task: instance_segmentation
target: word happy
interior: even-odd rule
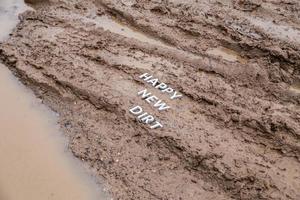
[[[142,75],[139,78],[143,79],[146,83],[151,84],[154,88],[159,89],[162,93],[166,93],[166,94],[170,95],[170,99],[174,100],[174,99],[182,97],[183,96],[176,91],[170,87],[166,84],[162,82],[158,82],[160,81],[156,78],[153,78],[153,76],[148,74],[149,73],[146,73]]]
[[[148,84],[157,89],[162,93],[167,94],[171,100],[180,99],[183,95],[167,85],[166,83],[160,82],[158,78],[154,78],[151,74],[145,73],[138,77]],[[143,108],[141,106],[137,105],[130,109],[129,112],[137,117],[137,120],[141,122],[142,123],[149,125],[151,129],[160,128],[164,127],[163,126],[158,120],[156,120],[154,116],[146,112],[144,112]],[[171,108],[167,103],[162,100],[161,100],[146,89],[144,89],[140,91],[136,94],[139,96],[148,103],[150,104],[159,111],[163,111]]]

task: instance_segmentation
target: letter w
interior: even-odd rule
[[[158,101],[154,104],[155,109],[156,108],[159,107],[158,110],[160,111],[165,110],[171,107],[169,106],[167,106],[166,103],[165,103],[160,100]]]

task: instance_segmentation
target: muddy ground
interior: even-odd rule
[[[47,105],[59,114],[61,127],[69,139],[69,146],[74,155],[90,166],[97,176],[107,182],[112,198],[121,200],[134,199],[188,200],[259,199],[300,199],[300,36],[300,3],[296,0],[151,0],[48,0],[32,4],[35,10],[28,11],[20,16],[21,21],[8,40],[0,45],[0,59]],[[138,77],[145,73],[149,73],[183,94],[182,98],[173,100]],[[152,129],[137,120],[128,110],[138,104],[154,116],[163,124],[164,128]],[[160,112],[136,94],[145,87],[172,108]],[[112,26],[113,30],[117,24],[125,27],[118,33],[103,27]],[[128,27],[139,36],[135,37],[121,33]],[[229,60],[226,52],[232,55]]]

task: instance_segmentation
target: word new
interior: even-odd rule
[[[149,92],[147,92],[147,89],[145,89],[143,90],[139,92],[138,91],[138,96],[141,96],[143,100],[144,99],[147,102],[151,104],[160,111],[165,110],[171,107],[169,106],[164,102],[154,95],[153,95]]]

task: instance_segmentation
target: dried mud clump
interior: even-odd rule
[[[239,10],[246,11],[252,11],[257,10],[260,6],[261,8],[262,1],[260,0],[236,0],[235,3],[234,8]]]

